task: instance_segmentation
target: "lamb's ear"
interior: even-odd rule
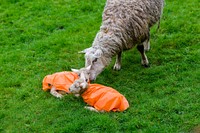
[[[102,56],[103,54],[102,50],[101,49],[97,49],[94,55],[94,57],[98,58]]]
[[[80,71],[77,69],[71,69],[73,72],[78,73]]]
[[[91,50],[91,46],[90,48],[87,48],[83,50],[78,52],[80,54],[84,54]]]

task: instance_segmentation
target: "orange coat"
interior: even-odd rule
[[[129,106],[129,104],[127,100],[124,96],[114,89],[110,87],[105,86],[98,84],[89,84],[89,86],[87,90],[81,95],[84,101],[91,106],[96,107],[94,108],[100,111],[103,110],[108,112],[111,111],[122,111],[126,110]]]
[[[54,87],[55,85],[56,90],[59,90],[67,92],[65,93],[70,93],[69,90],[69,88],[73,83],[77,78],[78,80],[78,75],[74,72],[69,72],[63,71],[65,72],[58,72],[51,75],[44,76],[46,77],[43,80],[43,90],[46,91],[51,89],[53,85]]]
[[[89,84],[89,86],[87,90],[81,95],[84,101],[91,106],[95,107],[98,110],[103,110],[108,112],[111,111],[122,111],[126,110],[129,106],[129,104],[125,97],[113,88],[104,86],[99,84]],[[70,93],[69,90],[69,88],[73,82],[77,79],[78,79],[78,75],[76,73],[72,72],[68,72],[64,71],[65,72],[58,72],[51,75],[47,75],[43,80],[43,90],[45,91],[50,90],[52,86],[55,86],[56,90],[61,90],[67,92],[65,93]]]

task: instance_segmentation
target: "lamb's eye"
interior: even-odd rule
[[[88,79],[84,80],[87,82],[88,82]]]
[[[80,73],[79,72],[78,77],[80,77]]]

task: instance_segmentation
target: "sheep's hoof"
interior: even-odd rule
[[[113,68],[114,70],[119,71],[121,69],[121,65],[117,64],[115,64]]]
[[[148,68],[151,66],[148,64],[142,64],[143,67]]]
[[[147,59],[141,61],[142,66],[144,66],[146,68],[150,67],[149,63]]]

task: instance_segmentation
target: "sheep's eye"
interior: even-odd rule
[[[86,79],[86,82],[88,82],[88,79]]]
[[[92,63],[97,62],[98,57],[97,59],[96,57],[93,61],[94,62]]]
[[[80,78],[80,73],[78,75]]]

